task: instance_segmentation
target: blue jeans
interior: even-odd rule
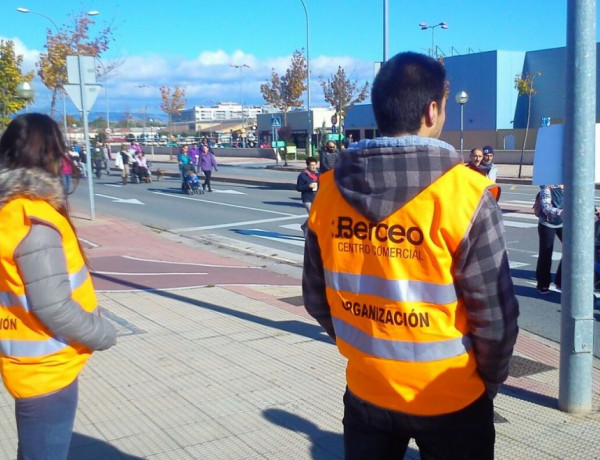
[[[74,423],[78,399],[78,381],[76,378],[73,383],[58,391],[38,397],[15,399],[15,411],[19,443],[18,445],[17,460],[63,460],[67,459]]]
[[[66,194],[68,194],[71,190],[71,185],[72,175],[70,174],[63,174],[62,176],[63,182],[63,186]]]
[[[472,404],[457,412],[436,416],[418,416],[385,409],[372,405],[354,396],[347,389],[344,398],[345,409],[343,422],[344,430],[345,460],[375,459],[380,460],[403,460],[410,439],[414,438],[418,446],[421,460],[494,460],[495,429],[493,423],[493,402],[485,393]]]

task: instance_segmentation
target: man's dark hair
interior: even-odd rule
[[[446,72],[442,63],[425,55],[411,52],[404,52],[396,55],[382,65],[372,85],[371,99],[373,110],[378,128],[382,135],[392,136],[401,133],[416,133],[420,128],[422,118],[427,108],[432,101],[437,102],[440,109],[446,90]]]
[[[317,163],[317,158],[310,156],[312,157],[307,157],[305,161],[307,166],[308,166],[312,163]]]

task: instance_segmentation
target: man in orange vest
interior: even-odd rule
[[[444,125],[447,89],[443,64],[419,53],[401,53],[383,64],[372,86],[372,105],[381,137],[352,144],[337,161],[335,169],[320,176],[319,190],[310,211],[305,245],[303,292],[305,308],[320,323],[348,361],[344,421],[345,459],[402,459],[411,438],[416,440],[422,459],[494,459],[493,399],[506,376],[517,334],[518,303],[514,294],[503,235],[502,214],[497,202],[501,189],[486,177],[466,167],[453,147],[438,139]]]

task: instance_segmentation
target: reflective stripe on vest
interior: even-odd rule
[[[392,301],[411,302],[422,302],[440,304],[448,304],[457,301],[455,288],[453,283],[444,285],[420,281],[387,279],[379,277],[360,274],[343,273],[324,270],[326,285],[331,288],[338,291],[345,291],[357,294],[375,295]]]
[[[435,361],[454,357],[465,353],[472,348],[472,342],[469,336],[465,336],[437,342],[421,342],[399,341],[375,338],[370,336],[359,329],[333,316],[332,318],[337,337],[366,354],[380,358],[412,362],[422,362]]]
[[[16,307],[23,308],[25,311],[29,311],[29,307],[26,295],[18,296],[10,292],[0,292],[0,307]],[[80,287],[87,280],[88,274],[88,270],[85,265],[80,271],[69,276],[69,282],[72,291]]]
[[[16,357],[29,358],[43,356],[60,351],[68,345],[68,341],[57,338],[50,338],[44,341],[0,340],[0,350],[4,355]]]

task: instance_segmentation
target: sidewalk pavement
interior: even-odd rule
[[[331,460],[343,458],[342,422],[345,363],[336,348],[302,307],[300,281],[296,278],[287,285],[259,284],[207,284],[185,289],[106,291],[97,293],[103,312],[119,329],[118,345],[107,351],[95,353],[80,376],[80,398],[70,459],[100,460],[121,459],[211,459]],[[571,415],[557,410],[559,353],[557,345],[521,330],[509,378],[496,399],[497,459],[600,459],[600,370],[593,369],[593,413],[585,415]],[[94,258],[112,254],[144,256],[158,260],[204,264],[242,264],[247,262],[225,258],[219,250],[165,233],[160,233],[123,220],[99,216],[96,220],[74,219],[93,265]],[[0,459],[16,458],[16,434],[12,400],[5,391],[0,392]],[[412,444],[406,459],[419,459],[417,448]],[[136,238],[122,238],[134,230]]]

